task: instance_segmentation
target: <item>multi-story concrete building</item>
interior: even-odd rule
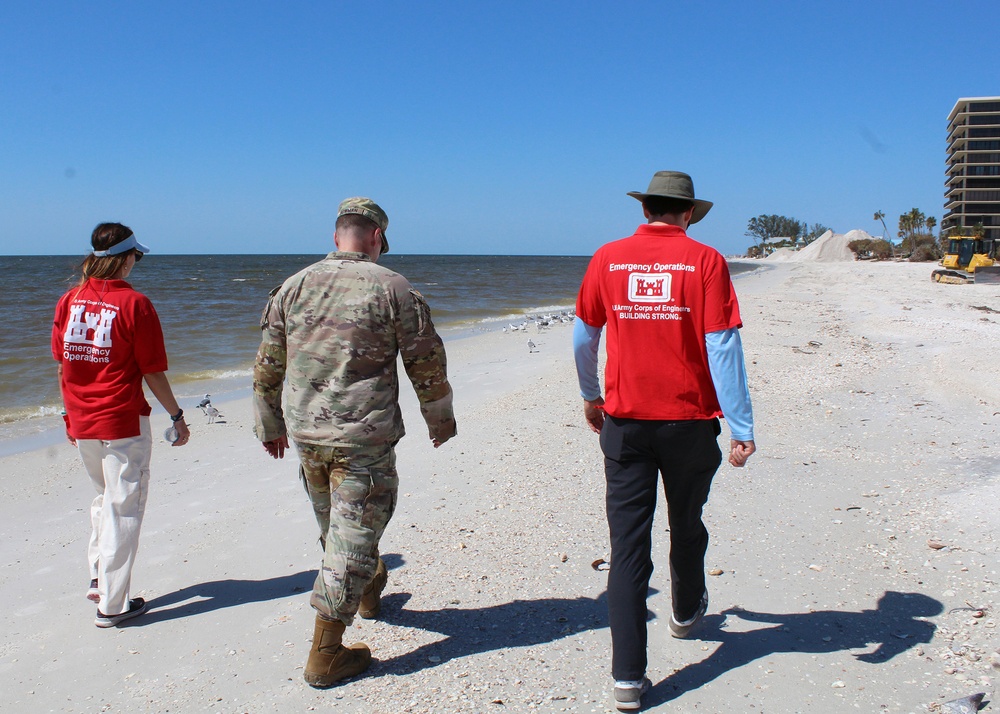
[[[1000,246],[1000,96],[963,98],[958,100],[948,117],[948,132],[945,205],[946,212],[941,222],[941,229],[956,229],[952,233],[971,233],[979,223],[983,226],[984,250],[995,257]]]

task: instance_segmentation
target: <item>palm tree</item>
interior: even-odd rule
[[[889,243],[892,257],[895,258],[894,251],[894,246],[892,241],[887,237],[888,233],[886,225],[884,221],[885,214],[880,210],[875,212],[874,216],[874,220],[877,220],[881,222],[883,226],[883,240],[885,240]]]
[[[925,224],[925,216],[918,208],[913,208],[908,213],[900,215],[899,220],[899,236],[905,244],[908,240],[908,248],[911,253],[915,248],[915,238],[916,234]]]

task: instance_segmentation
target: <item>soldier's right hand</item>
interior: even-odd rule
[[[285,449],[288,449],[288,440],[286,435],[270,441],[263,442],[263,447],[272,458],[277,459],[283,458]]]
[[[431,430],[430,437],[434,448],[438,448],[444,443],[457,434],[457,424],[454,419],[450,419],[438,425],[435,429]]]

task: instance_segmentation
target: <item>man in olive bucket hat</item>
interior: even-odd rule
[[[291,277],[273,291],[262,316],[262,340],[254,369],[255,434],[271,457],[282,458],[292,436],[300,461],[300,475],[318,520],[325,557],[310,600],[316,614],[313,643],[303,672],[306,683],[325,688],[367,669],[372,658],[367,644],[343,645],[343,635],[357,614],[369,620],[380,615],[380,594],[387,583],[387,569],[379,554],[379,542],[397,504],[398,482],[394,447],[404,433],[398,398],[397,356],[401,355],[404,369],[416,392],[431,441],[436,449],[457,433],[443,343],[433,325],[428,304],[404,277],[375,263],[387,250],[388,215],[371,199],[356,196],[340,203],[334,238],[337,251]]]
[[[726,418],[731,434],[728,462],[740,468],[754,451],[752,410],[738,328],[742,325],[736,296],[725,259],[715,250],[689,238],[686,229],[706,216],[713,203],[696,198],[690,175],[674,171],[659,171],[653,177],[646,192],[627,193],[641,202],[646,222],[632,236],[606,244],[595,253],[586,272],[577,298],[574,349],[585,418],[591,429],[598,433],[605,458],[606,503],[611,545],[608,600],[616,706],[620,710],[637,710],[651,682],[646,677],[647,658],[646,601],[651,572],[651,533],[659,475],[666,493],[670,534],[670,576],[672,611],[668,624],[672,637],[686,638],[703,617],[709,605],[703,565],[709,537],[701,518],[714,474],[721,463],[719,415]],[[608,326],[605,396],[597,377],[598,348],[604,326]]]

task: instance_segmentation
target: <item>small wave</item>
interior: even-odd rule
[[[522,322],[527,319],[551,314],[572,313],[575,309],[575,304],[563,304],[529,308],[519,312],[514,312],[501,315],[491,315],[480,317],[442,321],[441,326],[445,328],[457,328],[470,325],[498,325],[511,322]]]
[[[571,302],[573,303],[540,306],[540,307],[529,308],[524,312],[527,314],[539,314],[557,312],[564,310],[575,308],[575,302]]]
[[[234,278],[233,277],[232,282],[247,282],[251,279],[243,278]]]
[[[521,311],[498,316],[492,316],[479,320],[479,322],[489,323],[490,322],[507,321],[529,317],[561,312],[575,309],[575,304],[569,303],[570,304],[551,305],[527,308]]]
[[[58,416],[62,410],[61,406],[50,405],[46,406],[26,407],[0,411],[0,423],[4,424],[18,422],[33,419]]]
[[[245,369],[213,370],[206,370],[182,374],[176,377],[177,381],[182,382],[188,382],[213,379],[224,379],[247,378],[252,376],[252,368]]]

